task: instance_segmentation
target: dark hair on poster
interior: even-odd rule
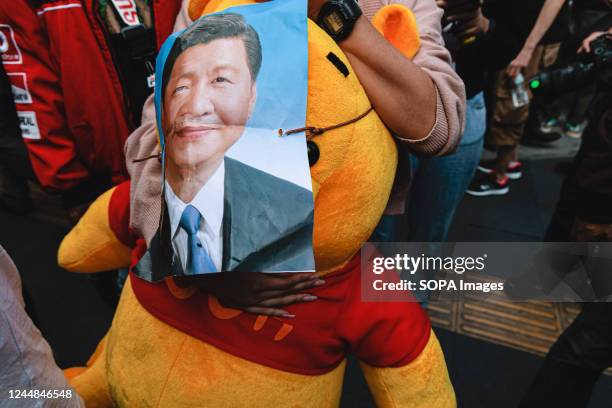
[[[202,17],[182,33],[176,40],[169,54],[164,67],[162,87],[162,95],[164,94],[171,72],[178,57],[189,48],[198,45],[207,44],[215,40],[229,38],[239,38],[243,40],[247,55],[248,62],[252,80],[255,81],[259,72],[262,62],[262,48],[259,36],[253,27],[247,23],[242,15],[235,13],[227,13],[225,14],[215,14]]]

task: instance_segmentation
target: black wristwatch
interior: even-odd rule
[[[352,31],[357,20],[362,14],[362,12],[356,0],[330,0],[322,6],[317,17],[317,24],[327,32],[337,43],[342,41],[348,37]]]

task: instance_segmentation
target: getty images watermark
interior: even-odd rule
[[[612,301],[612,243],[589,243],[482,242],[474,243],[367,243],[361,251],[361,283],[362,301],[425,301],[435,296],[454,297],[498,297],[503,300],[516,301],[539,300],[576,302],[589,301]]]

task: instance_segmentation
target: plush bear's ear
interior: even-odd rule
[[[419,32],[415,17],[412,11],[403,5],[393,4],[384,7],[378,11],[372,20],[374,26],[387,40],[408,58],[413,58],[418,51],[420,44]]]
[[[188,11],[189,17],[191,21],[195,21],[203,14],[204,10],[209,3],[214,2],[214,0],[192,0],[189,2]]]
[[[188,11],[190,19],[194,21],[203,15],[223,10],[229,7],[264,2],[269,0],[190,0]]]

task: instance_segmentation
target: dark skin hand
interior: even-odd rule
[[[447,22],[454,22],[457,24],[453,28],[454,35],[462,41],[482,33],[486,33],[489,28],[489,20],[483,16],[479,2],[472,0],[436,0],[436,4],[445,11],[444,17]]]
[[[174,279],[178,286],[185,287],[193,285],[197,285],[203,290],[217,297],[223,306],[246,311],[250,313],[289,318],[295,317],[282,308],[293,303],[314,301],[318,298],[310,294],[300,292],[323,285],[326,281],[310,273],[271,274],[252,272],[224,272],[195,277],[178,277]]]
[[[435,121],[437,99],[435,87],[430,77],[410,60],[404,56],[382,37],[365,17],[361,15],[349,37],[339,44],[341,48],[348,58],[376,111],[385,124],[399,137],[403,139],[419,140],[426,137],[432,129]],[[310,273],[275,274],[230,272],[214,274],[196,278],[185,278],[177,279],[177,284],[186,286],[192,284],[196,284],[206,291],[216,296],[223,305],[253,313],[282,317],[294,317],[282,308],[291,304],[316,300],[315,296],[303,292],[323,284],[323,280]],[[326,0],[310,0],[308,4],[309,8],[309,18],[315,21],[319,10]]]

